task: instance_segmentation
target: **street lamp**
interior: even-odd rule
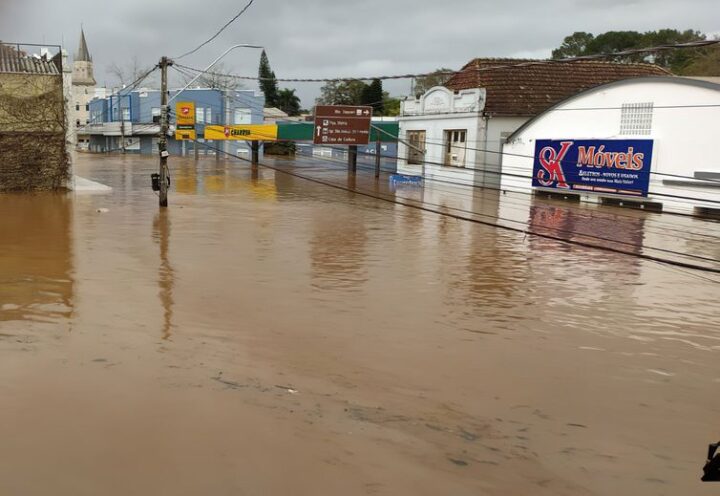
[[[229,48],[218,57],[209,65],[201,72],[196,76],[171,98],[168,100],[168,104],[176,98],[184,91],[188,88],[196,81],[205,73],[210,69],[225,56],[231,51],[238,48],[246,48],[263,49],[264,47],[256,45],[246,44],[239,44],[233,46]]]

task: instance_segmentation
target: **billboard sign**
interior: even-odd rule
[[[195,102],[177,102],[176,107],[176,125],[175,140],[196,140],[195,121]]]
[[[273,141],[277,140],[278,130],[277,125],[271,124],[265,125],[260,124],[256,125],[232,125],[228,126],[216,125],[209,125],[205,127],[204,136],[205,140],[227,140],[250,141]]]
[[[372,107],[366,106],[345,106],[339,105],[333,106],[323,105],[315,107],[315,119],[313,140],[314,144],[329,145],[367,145],[369,142],[372,113]]]
[[[611,139],[607,140],[587,139],[560,139],[558,140],[537,140],[534,157],[532,186],[538,188],[546,188],[583,193],[612,194],[643,197],[648,195],[648,190],[653,148],[653,140],[634,139]]]

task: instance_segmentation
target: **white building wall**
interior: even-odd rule
[[[398,147],[398,170],[399,174],[421,175],[423,171],[422,165],[408,165],[407,160],[409,150],[404,142],[408,141],[407,131],[426,131],[425,158],[425,166],[424,170],[426,178],[468,184],[474,184],[474,170],[472,166],[475,162],[475,151],[468,149],[466,153],[466,164],[470,165],[463,169],[443,166],[445,158],[444,146],[445,130],[467,129],[467,137],[478,135],[478,124],[480,120],[476,114],[469,115],[443,115],[419,117],[400,121],[400,141]]]
[[[419,175],[425,174],[425,178],[443,181],[499,189],[500,183],[501,145],[505,138],[511,134],[527,121],[529,117],[488,117],[483,114],[486,94],[484,89],[470,89],[455,93],[443,87],[430,88],[421,98],[407,100],[402,103],[400,122],[400,137],[402,141],[408,141],[408,131],[426,131],[426,164],[424,170],[421,165],[407,165],[408,146],[401,142],[399,148],[398,172],[402,174]],[[446,156],[446,130],[466,130],[465,168],[445,166]]]
[[[702,184],[691,180],[680,186],[667,184],[667,180],[678,179],[662,176],[657,173],[693,177],[696,172],[720,172],[720,161],[714,151],[716,141],[720,135],[720,84],[715,88],[694,86],[672,78],[642,79],[604,86],[593,91],[580,94],[538,117],[503,147],[501,188],[505,190],[527,192],[530,188],[536,139],[654,139],[649,200],[662,203],[667,210],[692,210],[693,205],[720,209],[720,205],[709,202],[699,204],[661,196],[665,194],[698,198],[720,201],[720,189],[695,187],[690,184]],[[621,107],[624,103],[654,103],[651,134],[635,135],[620,134]],[[597,201],[598,196],[585,194],[581,198],[591,201]],[[510,177],[507,173],[525,176],[524,178]]]
[[[435,87],[427,91],[422,97],[403,101],[401,105],[401,115],[398,120],[399,124],[400,141],[398,147],[398,170],[399,174],[418,175],[425,173],[425,178],[464,184],[474,184],[476,180],[474,166],[476,160],[477,136],[485,133],[481,116],[485,101],[485,91],[481,89],[462,90],[456,93],[443,87]],[[446,130],[466,130],[465,168],[444,166],[445,160],[445,134]],[[425,165],[409,165],[407,159],[409,155],[408,143],[408,131],[425,131]]]
[[[502,157],[501,153],[504,140],[508,137],[529,120],[529,117],[496,117],[487,119],[487,131],[484,136],[485,142],[476,147],[484,151],[479,153],[477,168],[485,170],[484,177],[477,184],[493,189],[498,189],[501,184],[501,169]]]

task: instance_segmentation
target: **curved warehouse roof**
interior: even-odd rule
[[[493,116],[533,116],[574,94],[592,87],[627,78],[671,75],[668,71],[658,66],[649,64],[596,61],[556,62],[544,60],[489,58],[477,58],[467,64],[443,85],[454,91],[473,88],[485,88],[487,92],[485,112]]]
[[[505,140],[508,142],[514,139],[538,120],[550,112],[565,105],[574,100],[592,93],[606,90],[611,88],[640,83],[670,83],[687,86],[697,87],[720,91],[720,84],[706,80],[671,76],[660,76],[658,77],[642,77],[620,80],[586,89],[570,96],[560,101],[531,118],[521,126],[511,135]]]

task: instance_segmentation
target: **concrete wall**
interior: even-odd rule
[[[62,75],[52,76],[48,75],[0,73],[0,191],[24,191],[65,189],[69,177],[70,165],[66,150],[66,117]]]
[[[700,182],[688,180],[682,185],[668,185],[669,180],[678,180],[659,174],[668,174],[693,177],[696,172],[714,172],[720,174],[720,163],[715,152],[715,144],[720,134],[720,85],[695,86],[674,78],[642,79],[604,86],[582,94],[561,104],[555,109],[543,114],[514,136],[512,142],[505,145],[502,166],[503,173],[521,175],[527,178],[502,176],[502,188],[506,190],[530,191],[536,139],[580,139],[653,139],[654,145],[649,199],[663,204],[666,209],[689,211],[695,206],[718,209],[720,205],[710,202],[690,202],[661,196],[666,194],[720,201],[720,189],[699,187]],[[621,106],[628,103],[646,103],[653,102],[652,129],[649,134],[634,135],[620,134]],[[584,194],[583,199],[596,201],[599,196]]]

